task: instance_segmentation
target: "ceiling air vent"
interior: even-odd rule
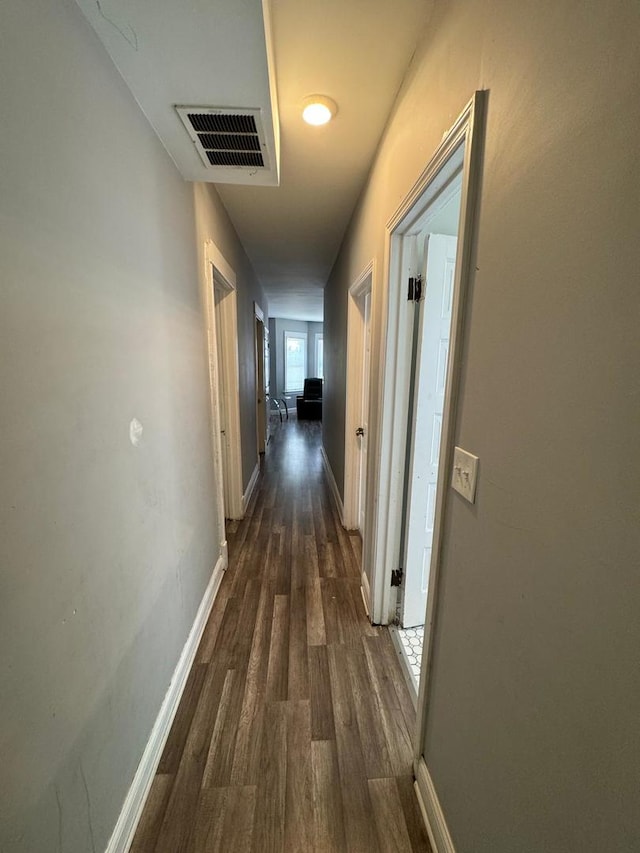
[[[231,169],[254,170],[268,168],[267,147],[259,109],[241,109],[179,106],[176,110],[187,130],[203,162],[207,168],[227,167]]]

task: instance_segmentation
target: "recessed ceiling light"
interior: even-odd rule
[[[314,95],[305,99],[303,103],[303,110],[302,114],[304,121],[309,124],[318,126],[328,123],[335,115],[337,111],[337,104],[330,98],[320,95]]]

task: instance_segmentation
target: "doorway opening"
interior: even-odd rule
[[[380,299],[383,372],[377,453],[369,481],[379,500],[373,505],[369,524],[371,576],[371,621],[381,624],[403,623],[417,632],[408,646],[416,649],[414,660],[420,663],[420,675],[406,674],[416,702],[418,723],[415,742],[414,767],[421,804],[429,812],[429,781],[423,754],[428,720],[430,666],[438,607],[439,570],[453,464],[457,396],[461,370],[465,296],[473,270],[474,225],[478,202],[487,93],[477,92],[442,141],[415,184],[387,225],[386,266]],[[437,218],[446,211],[458,223],[454,233]],[[439,273],[432,273],[428,265],[439,257]]]
[[[264,321],[264,313],[258,304],[254,302],[255,328],[255,366],[256,386],[255,390],[256,398],[256,426],[257,450],[259,457],[265,453],[269,437],[268,432],[269,428],[268,407],[269,380],[268,375],[269,343],[267,326]]]
[[[404,237],[402,246],[403,262],[414,276],[414,291],[409,382],[409,400],[400,538],[400,581],[397,612],[399,627],[394,635],[413,693],[416,698],[420,676],[435,518],[436,498],[451,328],[462,182],[461,167]],[[416,300],[415,288],[421,293]]]
[[[347,373],[346,394],[344,510],[343,522],[346,529],[359,531],[364,544],[367,519],[367,465],[369,441],[369,410],[372,294],[375,262],[371,261],[349,288],[347,328]],[[363,563],[361,569],[361,586],[366,609],[370,613],[370,584],[363,552]]]
[[[212,441],[218,493],[218,523],[222,543],[226,545],[224,530],[224,518],[237,519],[243,518],[242,491],[242,468],[240,439],[239,376],[237,338],[237,309],[235,273],[214,244],[209,240],[205,245],[207,330],[209,379],[212,419]]]

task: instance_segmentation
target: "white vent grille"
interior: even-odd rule
[[[269,168],[266,142],[259,109],[239,109],[227,108],[178,106],[176,110],[189,134],[205,166],[209,169],[222,167],[252,171]]]

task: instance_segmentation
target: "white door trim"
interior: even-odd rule
[[[205,244],[205,278],[207,285],[207,318],[210,346],[216,343],[217,332],[215,311],[219,312],[221,336],[222,364],[217,365],[217,349],[215,349],[215,375],[224,372],[225,406],[227,417],[226,437],[228,450],[228,488],[229,505],[227,509],[230,518],[239,519],[243,518],[242,495],[243,490],[239,396],[239,374],[236,275],[215,244],[209,239]],[[217,435],[214,439],[214,459],[218,452],[220,466],[217,470],[222,471],[219,414],[216,407],[215,414]],[[215,282],[219,284],[228,292],[216,309],[214,295]],[[212,355],[210,348],[210,372]],[[211,388],[212,401],[215,395]]]
[[[402,241],[415,223],[462,166],[462,190],[449,357],[442,431],[441,458],[438,480],[433,543],[418,709],[418,724],[415,745],[416,773],[424,742],[428,702],[428,689],[437,603],[439,571],[449,477],[452,460],[456,402],[459,379],[463,316],[462,306],[464,293],[471,274],[475,214],[477,209],[486,92],[476,92],[437,150],[432,159],[387,225],[385,247],[385,280],[382,284],[382,327],[386,329],[386,337],[382,343],[382,409],[378,443],[375,492],[380,498],[372,517],[373,537],[372,570],[372,622],[388,623],[396,606],[389,577],[399,554],[399,520],[402,512],[408,405],[408,371],[410,367],[410,344],[401,336],[402,320],[407,311],[406,284],[407,270],[401,269]]]
[[[347,336],[346,399],[345,426],[345,461],[344,486],[344,526],[351,531],[358,528],[358,452],[355,440],[355,431],[359,425],[360,403],[362,397],[364,326],[361,313],[358,308],[356,301],[370,291],[373,299],[375,261],[373,258],[362,271],[349,288],[348,301]]]
[[[267,407],[266,393],[264,349],[265,339],[264,332],[265,328],[264,313],[260,305],[254,301],[254,346],[255,368],[255,397],[257,458],[259,463],[260,455],[266,451],[268,414]],[[258,336],[258,321],[262,326],[262,333]]]

